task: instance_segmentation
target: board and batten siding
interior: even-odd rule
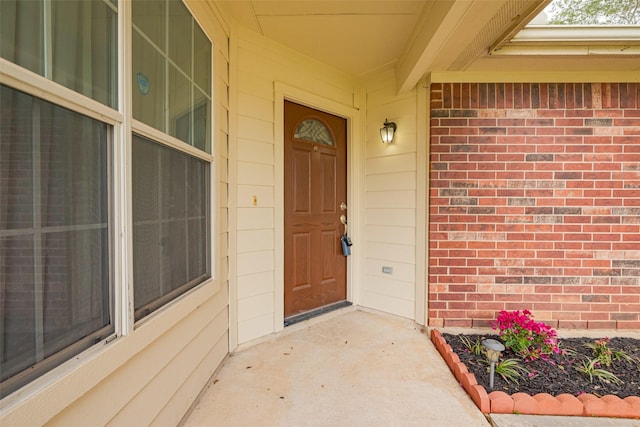
[[[214,80],[213,110],[214,160],[212,171],[214,263],[212,279],[177,299],[147,318],[126,336],[121,336],[105,346],[94,346],[4,399],[0,408],[0,425],[7,426],[138,425],[174,426],[178,424],[229,351],[228,240],[229,233],[228,208],[228,196],[229,40],[228,26],[206,2],[187,0],[187,5],[213,42]]]
[[[417,90],[398,95],[393,70],[391,69],[369,78],[366,82],[366,121],[367,125],[365,178],[366,210],[366,256],[362,287],[362,305],[386,312],[413,319],[416,313],[416,292],[417,188]],[[397,132],[393,143],[385,145],[381,142],[379,131],[386,119],[397,124]],[[392,273],[382,272],[385,267],[392,268]]]

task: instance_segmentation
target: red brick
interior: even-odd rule
[[[475,328],[487,328],[491,327],[491,323],[493,322],[493,318],[492,320],[486,319],[472,319],[472,327]]]
[[[638,251],[640,224],[634,215],[612,213],[612,209],[640,207],[640,187],[628,187],[640,181],[640,170],[625,170],[628,164],[640,164],[640,148],[635,142],[640,132],[640,114],[617,108],[618,101],[637,107],[639,84],[461,84],[434,84],[433,106],[442,109],[445,105],[477,110],[476,117],[433,117],[432,122],[431,156],[430,227],[430,289],[437,289],[439,285],[488,284],[498,281],[495,295],[523,295],[524,300],[512,303],[490,300],[494,295],[484,289],[478,298],[474,292],[429,292],[430,301],[448,297],[458,310],[442,310],[441,306],[429,313],[457,321],[473,316],[465,303],[477,303],[479,310],[495,310],[508,307],[560,303],[562,309],[553,313],[566,313],[571,322],[617,321],[623,328],[639,310],[640,276],[619,276],[623,269],[611,268],[617,251]],[[524,286],[561,286],[561,290],[548,289],[543,293],[504,291],[514,279]],[[478,204],[450,206],[451,197],[440,197],[438,189],[454,190]],[[585,304],[570,302],[583,293],[610,296],[609,302]],[[533,276],[531,268],[537,268],[535,276],[553,278],[553,282],[522,282],[520,278]],[[528,198],[522,206],[508,206],[508,198]],[[631,124],[627,136],[616,131],[615,124]],[[609,127],[599,125],[603,119],[615,119],[611,134],[606,133]],[[490,107],[515,108],[507,118],[505,110],[481,109]],[[595,253],[612,253],[611,259],[595,259]],[[501,135],[478,135],[487,131],[505,133]],[[553,213],[555,208],[564,209],[566,213]],[[530,152],[541,156],[524,158]],[[455,146],[466,141],[469,146]],[[609,286],[616,279],[617,287]],[[579,313],[582,320],[574,320]]]
[[[574,321],[580,320],[580,313],[575,312],[571,312],[561,311],[562,312],[557,312],[551,313],[551,317],[556,320],[561,321],[565,321],[569,320]]]
[[[466,327],[468,328],[472,326],[472,324],[471,319],[449,319],[445,317],[444,322],[444,327]]]
[[[640,295],[612,295],[611,298],[611,302],[614,303],[640,303]]]
[[[620,311],[623,312],[636,312],[636,313],[640,312],[640,304],[620,304]]]
[[[638,320],[640,315],[637,313],[611,313],[611,319],[615,321],[636,321]]]
[[[639,330],[640,328],[640,321],[617,321],[616,324],[616,328],[618,329]]]
[[[558,327],[564,329],[587,329],[587,321],[583,321],[563,320],[559,320],[558,323]]]
[[[580,303],[581,304],[575,304],[563,303],[562,307],[564,312],[565,311],[577,311],[582,313],[582,312],[586,310],[589,310],[589,305]],[[583,316],[581,313],[581,319]]]
[[[594,320],[592,321],[588,321],[587,325],[588,329],[615,329],[616,327],[616,322],[614,321],[598,321]]]

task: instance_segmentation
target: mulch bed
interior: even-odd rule
[[[483,385],[488,392],[499,390],[509,394],[521,392],[533,395],[540,393],[548,393],[554,396],[567,393],[577,396],[586,392],[600,397],[609,394],[624,398],[630,396],[640,396],[640,340],[622,337],[611,338],[607,345],[609,349],[623,351],[634,360],[632,361],[614,359],[610,367],[602,366],[600,367],[614,374],[622,381],[620,385],[595,378],[591,381],[576,369],[583,361],[594,359],[593,350],[584,345],[595,342],[595,338],[566,338],[559,340],[561,349],[566,350],[560,354],[551,355],[547,360],[523,361],[508,349],[503,352],[501,359],[518,358],[519,365],[527,371],[522,373],[517,383],[505,381],[500,375],[495,374],[493,391],[489,386],[489,365],[484,354],[478,356],[472,353],[462,342],[459,336],[442,333],[443,337],[471,373],[475,374],[478,384]],[[498,335],[464,335],[474,343],[477,339],[493,338],[499,341]]]

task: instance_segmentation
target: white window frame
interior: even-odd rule
[[[210,137],[211,153],[207,153],[180,140],[132,118],[132,21],[131,2],[127,0],[118,0],[117,15],[117,109],[112,108],[0,57],[0,83],[35,97],[86,116],[109,126],[110,143],[109,156],[112,160],[108,178],[110,207],[108,212],[110,249],[109,253],[110,291],[112,295],[112,320],[114,333],[80,353],[104,351],[104,344],[112,342],[117,338],[129,335],[141,324],[151,320],[191,293],[215,281],[216,274],[215,251],[216,221],[216,205],[214,149],[215,145],[214,118],[214,45],[212,37],[200,23],[186,1],[180,0],[201,28],[211,44],[211,79]],[[138,321],[134,321],[133,287],[132,190],[132,137],[134,133],[209,163],[209,222],[208,233],[210,278],[167,303],[160,309]],[[47,372],[23,387],[33,388],[43,381],[51,381],[42,378]],[[63,376],[64,368],[58,373]]]
[[[212,38],[204,29],[185,0],[180,0],[196,23],[201,29],[211,44],[210,85],[211,100],[210,117],[210,154],[132,117],[133,113],[132,102],[133,96],[132,77],[132,36],[133,30],[131,1],[121,1],[125,6],[128,19],[125,24],[128,39],[127,45],[122,47],[127,51],[128,64],[124,71],[124,78],[128,83],[128,92],[122,95],[127,99],[119,99],[119,105],[126,101],[128,110],[129,126],[125,135],[127,155],[127,164],[132,164],[132,135],[137,134],[163,146],[175,149],[178,151],[209,163],[209,234],[208,238],[209,248],[209,260],[210,277],[206,280],[176,297],[148,315],[136,321],[135,316],[133,257],[133,233],[129,233],[127,244],[127,250],[129,254],[127,266],[127,281],[130,285],[124,302],[130,309],[126,321],[126,327],[122,334],[129,333],[135,328],[153,318],[155,313],[160,312],[196,289],[212,282],[215,278],[215,243],[214,239],[216,235],[215,220],[215,172],[214,153],[215,140],[213,111],[214,107],[213,91],[214,53],[214,44]],[[133,203],[131,196],[133,185],[132,181],[131,170],[128,170],[127,182],[128,200],[127,212],[128,230],[133,230]]]

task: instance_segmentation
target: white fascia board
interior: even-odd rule
[[[490,55],[497,56],[519,55],[522,56],[593,56],[597,55],[620,56],[640,56],[640,43],[632,45],[616,43],[607,45],[578,45],[566,44],[512,45],[506,45],[495,49]]]
[[[572,56],[604,55],[625,56],[631,56],[640,55],[640,26],[567,26],[545,25],[543,26],[530,26],[525,28],[515,37],[493,49],[489,54],[494,55],[542,55],[557,56],[561,55]]]
[[[577,26],[542,25],[540,26],[527,26],[508,42],[512,44],[519,43],[543,42],[547,43],[552,42],[583,42],[591,44],[595,42],[601,43],[618,42],[636,42],[640,41],[640,26],[607,26],[603,25],[593,26]]]

